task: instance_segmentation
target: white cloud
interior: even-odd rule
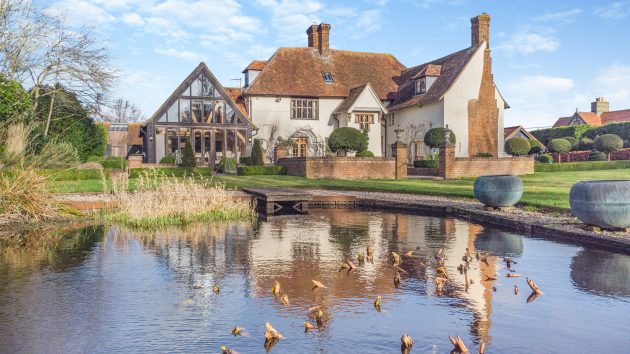
[[[159,54],[163,55],[182,59],[192,61],[199,62],[204,61],[205,57],[198,53],[190,51],[184,50],[180,50],[173,48],[155,48],[154,51]]]
[[[99,6],[89,1],[77,0],[61,0],[45,10],[46,13],[53,16],[59,16],[63,17],[66,23],[72,26],[83,26],[87,25],[92,26],[105,24],[115,20],[115,18],[108,12]]]
[[[270,0],[257,0],[256,3],[271,12],[271,24],[277,32],[280,42],[294,44],[301,44],[305,43],[306,31],[307,27],[313,23],[320,23],[320,18],[318,14],[324,7],[320,2],[313,0],[300,1],[296,0],[282,0],[278,1]]]
[[[121,19],[122,19],[123,23],[133,26],[143,26],[145,23],[144,19],[138,14],[133,12],[129,12],[124,14],[123,15]]]
[[[630,108],[630,85],[627,84],[630,82],[630,65],[622,65],[616,64],[599,71],[598,75],[593,82],[593,88],[595,97],[603,96],[604,97],[611,102],[611,106],[618,107],[615,109],[625,109]]]
[[[530,95],[546,96],[550,94],[571,90],[574,86],[574,81],[568,78],[539,75],[529,76],[522,77],[517,80],[512,82],[507,85],[507,89],[513,92],[520,92],[524,93],[526,92]]]
[[[528,54],[541,51],[544,52],[554,52],[560,45],[559,40],[549,34],[543,33],[539,33],[527,30],[524,30],[507,37],[507,38],[494,48],[498,50],[504,50],[511,53],[518,52],[524,54]]]
[[[575,8],[570,10],[552,13],[546,13],[533,19],[534,21],[541,22],[549,22],[560,23],[565,24],[574,22],[580,13],[582,13],[582,10],[578,8]]]
[[[595,13],[602,18],[618,20],[624,19],[630,15],[630,0],[621,1],[615,2],[607,6],[602,7],[598,7],[595,9]]]

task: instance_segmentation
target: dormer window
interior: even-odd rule
[[[333,77],[331,73],[329,72],[323,72],[322,74],[324,82],[329,83],[334,83]]]
[[[426,87],[426,77],[424,76],[415,80],[415,94],[418,95],[425,93],[427,88]]]

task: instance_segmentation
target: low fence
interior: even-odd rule
[[[304,158],[279,158],[276,164],[286,167],[288,175],[310,178],[353,179],[396,179],[396,158],[374,157],[368,158],[346,157],[306,157]]]
[[[578,162],[587,161],[591,151],[571,151],[573,152],[559,154],[557,153],[549,153],[552,157],[554,162],[559,162],[559,156],[561,156],[561,162]],[[630,160],[630,148],[625,148],[610,154],[610,160]]]

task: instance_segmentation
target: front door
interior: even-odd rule
[[[308,154],[308,138],[304,137],[296,137],[298,138],[293,138],[294,144],[292,150],[292,157],[306,157]]]

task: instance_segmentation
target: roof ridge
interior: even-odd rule
[[[442,61],[446,61],[446,59],[451,57],[462,53],[468,50],[475,48],[475,52],[477,48],[478,47],[486,42],[484,42],[476,46],[472,46],[456,51],[444,56],[427,62],[410,67],[402,71],[405,72],[415,69],[431,64],[438,65],[443,65],[441,64],[435,64],[435,62]]]

